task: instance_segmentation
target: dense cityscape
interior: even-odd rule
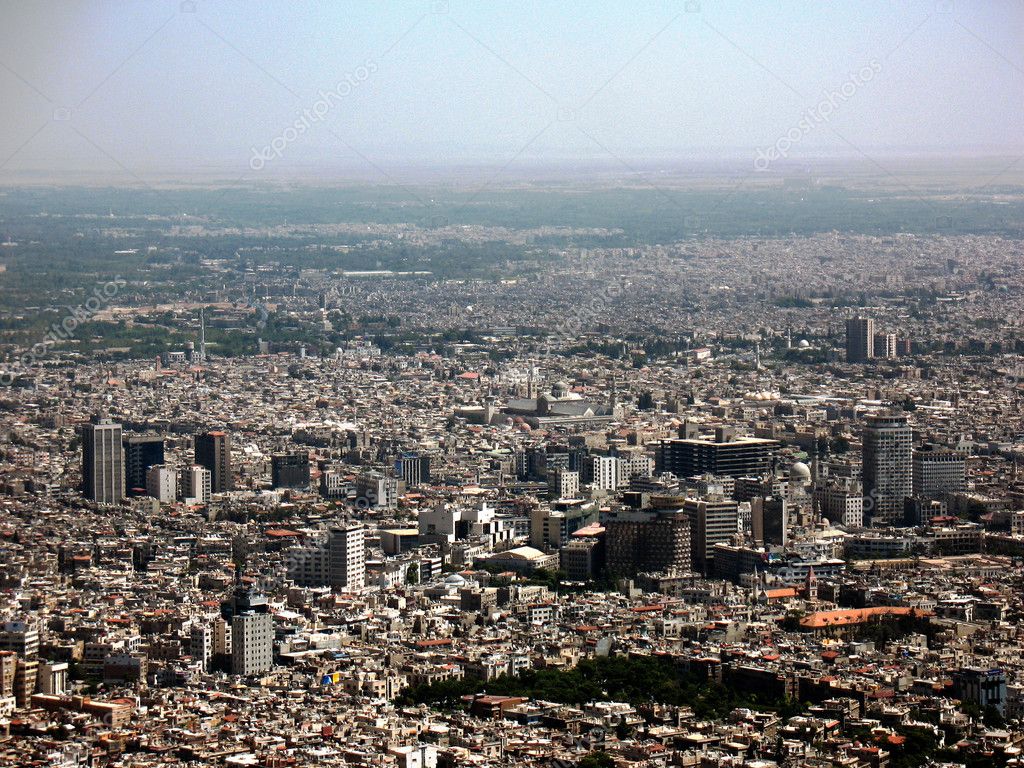
[[[731,0],[558,1],[7,0],[0,10],[0,768],[1024,768],[1024,110],[1024,3],[986,0],[930,0],[755,3]]]
[[[664,242],[615,229],[408,224],[245,230],[210,221],[183,235],[181,222],[111,211],[103,221],[46,214],[51,239],[85,235],[90,251],[59,277],[35,255],[48,245],[37,214],[5,222],[5,288],[0,521],[0,745],[5,763],[31,765],[525,765],[592,766],[1017,764],[1024,738],[1024,666],[1020,654],[1024,550],[1022,253],[1018,232],[856,234],[833,230],[785,236],[690,234]],[[450,275],[444,255],[418,260],[437,244],[457,253],[470,242],[499,258],[481,262],[479,275]],[[297,252],[342,254],[358,267],[382,254],[374,269],[305,264]]]

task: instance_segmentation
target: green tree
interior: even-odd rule
[[[578,768],[615,768],[615,761],[607,752],[599,750],[590,753],[581,759],[577,764]]]

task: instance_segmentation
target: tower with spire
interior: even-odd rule
[[[817,580],[813,567],[813,566],[809,567],[804,586],[804,597],[809,602],[817,602]]]

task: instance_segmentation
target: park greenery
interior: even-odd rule
[[[612,656],[583,660],[573,670],[551,669],[528,670],[513,676],[503,676],[487,682],[471,679],[452,679],[409,689],[402,696],[403,704],[428,704],[441,710],[463,706],[463,697],[484,693],[493,695],[518,696],[578,706],[593,701],[609,701],[626,702],[639,707],[659,704],[690,707],[698,717],[722,719],[737,707],[756,707],[789,716],[802,712],[802,705],[791,700],[763,700],[751,693],[690,673],[669,658]]]

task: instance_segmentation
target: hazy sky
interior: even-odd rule
[[[186,177],[202,168],[245,177],[342,166],[391,169],[410,163],[515,165],[558,160],[633,162],[642,158],[734,157],[750,159],[775,153],[779,162],[831,155],[878,156],[907,152],[1020,154],[1024,148],[1024,3],[1015,0],[894,2],[684,2],[470,2],[466,0],[390,2],[288,2],[3,0],[0,6],[0,177],[32,171],[121,173],[127,179],[166,170]]]

